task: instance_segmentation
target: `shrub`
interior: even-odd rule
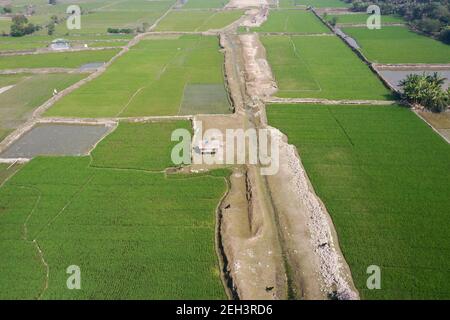
[[[446,79],[440,77],[436,72],[432,75],[428,75],[424,74],[423,75],[411,74],[406,77],[406,79],[402,80],[400,84],[403,90],[404,97],[410,102],[414,104],[419,104],[431,111],[436,112],[440,112],[445,111],[450,103],[450,90],[444,91],[442,87]]]

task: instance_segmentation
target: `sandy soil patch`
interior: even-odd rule
[[[225,7],[226,9],[233,8],[240,8],[238,9],[256,7],[267,6],[271,4],[276,1],[268,0],[230,0],[230,1]]]
[[[251,28],[255,27],[259,27],[266,21],[267,21],[269,13],[269,8],[267,7],[262,7],[259,9],[251,9],[245,12],[245,19],[241,22],[241,26]]]
[[[223,249],[228,261],[227,266],[227,271],[232,281],[234,289],[240,299],[246,300],[251,299],[263,300],[272,299],[287,299],[287,286],[282,255],[277,239],[277,233],[270,214],[265,208],[262,192],[258,186],[257,167],[249,167],[248,170],[235,170],[231,178],[231,188],[221,207],[221,231]]]
[[[450,143],[450,110],[440,113],[434,113],[426,111],[415,111],[418,115],[449,143]]]
[[[246,34],[238,36],[242,46],[242,50],[244,58],[244,63],[247,91],[252,98],[261,98],[271,96],[278,90],[277,85],[266,57],[265,49],[259,39],[258,34]]]
[[[10,86],[1,87],[0,90],[0,94],[4,93],[5,92],[14,87],[14,85],[10,85]]]

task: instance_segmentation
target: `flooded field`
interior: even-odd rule
[[[41,155],[70,155],[75,156],[88,154],[99,140],[112,130],[112,126],[100,125],[82,125],[60,124],[41,124],[36,126],[26,133],[9,147],[4,152],[0,153],[0,158],[8,159],[25,158],[29,159]]]
[[[400,91],[400,81],[406,78],[410,74],[418,74],[420,75],[424,73],[431,75],[436,72],[442,77],[446,78],[444,86],[445,90],[450,87],[450,69],[446,70],[391,70],[381,70],[379,71],[383,78],[396,89]]]

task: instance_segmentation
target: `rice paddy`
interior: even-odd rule
[[[99,152],[94,152],[92,158],[86,157],[37,158],[25,166],[0,188],[0,255],[2,263],[0,286],[9,289],[0,291],[0,299],[220,299],[226,298],[219,274],[218,260],[214,247],[215,231],[215,209],[227,186],[222,174],[192,176],[188,175],[167,176],[162,173],[123,168],[160,168],[159,153],[154,153],[162,144],[157,138],[164,136],[169,145],[171,129],[147,124],[139,128],[145,137],[156,137],[143,140],[135,136],[134,124],[121,124],[112,139],[106,138],[99,146]],[[81,270],[81,290],[68,290],[66,284],[68,276],[65,269],[76,264]],[[127,144],[132,136],[141,142],[131,154]],[[44,289],[46,281],[46,269],[43,261],[49,265],[48,289]],[[110,168],[101,168],[97,164],[110,164]],[[119,167],[113,167],[120,159]],[[37,244],[42,252],[41,256],[37,249]],[[143,158],[143,149],[147,152]]]
[[[418,63],[441,64],[450,63],[450,46],[441,42],[425,36],[417,34],[405,27],[391,26],[386,26],[379,30],[370,30],[366,28],[344,28],[343,31],[357,41],[368,60],[378,63],[392,64],[401,63]]]
[[[119,49],[112,49],[108,50],[83,51],[71,52],[45,53],[40,54],[3,56],[0,60],[0,69],[38,68],[78,68],[85,64],[93,62],[107,62],[115,55],[119,52]]]
[[[305,7],[306,6],[311,6],[317,8],[343,8],[348,7],[351,5],[343,1],[337,0],[280,0],[279,3],[281,8],[293,8],[301,6]]]
[[[450,199],[450,146],[430,128],[406,108],[389,106],[331,106],[309,105],[273,105],[268,108],[269,123],[286,133],[290,142],[296,146],[315,189],[330,213],[338,233],[340,244],[362,298],[367,299],[448,299],[450,295],[449,277],[450,249],[448,239],[450,235],[448,227]],[[366,288],[367,268],[370,264],[381,267],[381,290],[370,290]]]
[[[48,74],[32,75],[22,74],[20,75],[6,75],[0,76],[0,87],[10,85],[15,86],[0,95],[0,141],[20,125],[26,122],[30,117],[35,109],[52,97],[54,90],[60,91],[87,76],[83,74]]]
[[[272,10],[270,13],[267,21],[260,27],[251,29],[252,31],[263,32],[275,32],[298,33],[306,33],[310,34],[315,33],[332,33],[314,14],[309,11],[297,10]]]
[[[279,89],[275,95],[281,97],[316,98],[339,99],[361,99],[382,100],[391,99],[392,95],[382,83],[358,57],[338,38],[334,36],[265,36],[261,38],[267,52],[269,62],[274,73]]]
[[[144,39],[126,54],[118,59],[99,77],[78,89],[58,102],[46,113],[50,116],[90,117],[109,117],[173,115],[179,114],[183,99],[185,86],[195,84],[215,84],[222,93],[224,80],[222,67],[224,58],[219,49],[218,39],[214,37],[188,36],[163,38],[159,37]],[[216,109],[213,105],[211,111]]]
[[[243,14],[243,12],[238,10],[234,11],[211,11],[207,10],[203,11],[190,11],[179,10],[175,11],[171,11],[158,25],[154,31],[172,31],[199,32],[224,28],[240,18]]]
[[[337,20],[337,24],[341,25],[350,24],[360,24],[364,25],[367,21],[370,16],[370,15],[363,13],[358,13],[354,14],[347,14],[331,15],[327,15],[326,18],[327,21],[331,21],[334,18],[338,19]],[[383,24],[398,23],[405,23],[405,22],[402,18],[398,16],[388,15],[382,15],[381,18],[381,22],[383,26]]]

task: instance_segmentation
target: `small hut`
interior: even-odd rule
[[[50,46],[51,49],[54,50],[66,50],[70,49],[70,45],[69,41],[68,41],[64,39],[56,39],[54,40],[53,40]]]

